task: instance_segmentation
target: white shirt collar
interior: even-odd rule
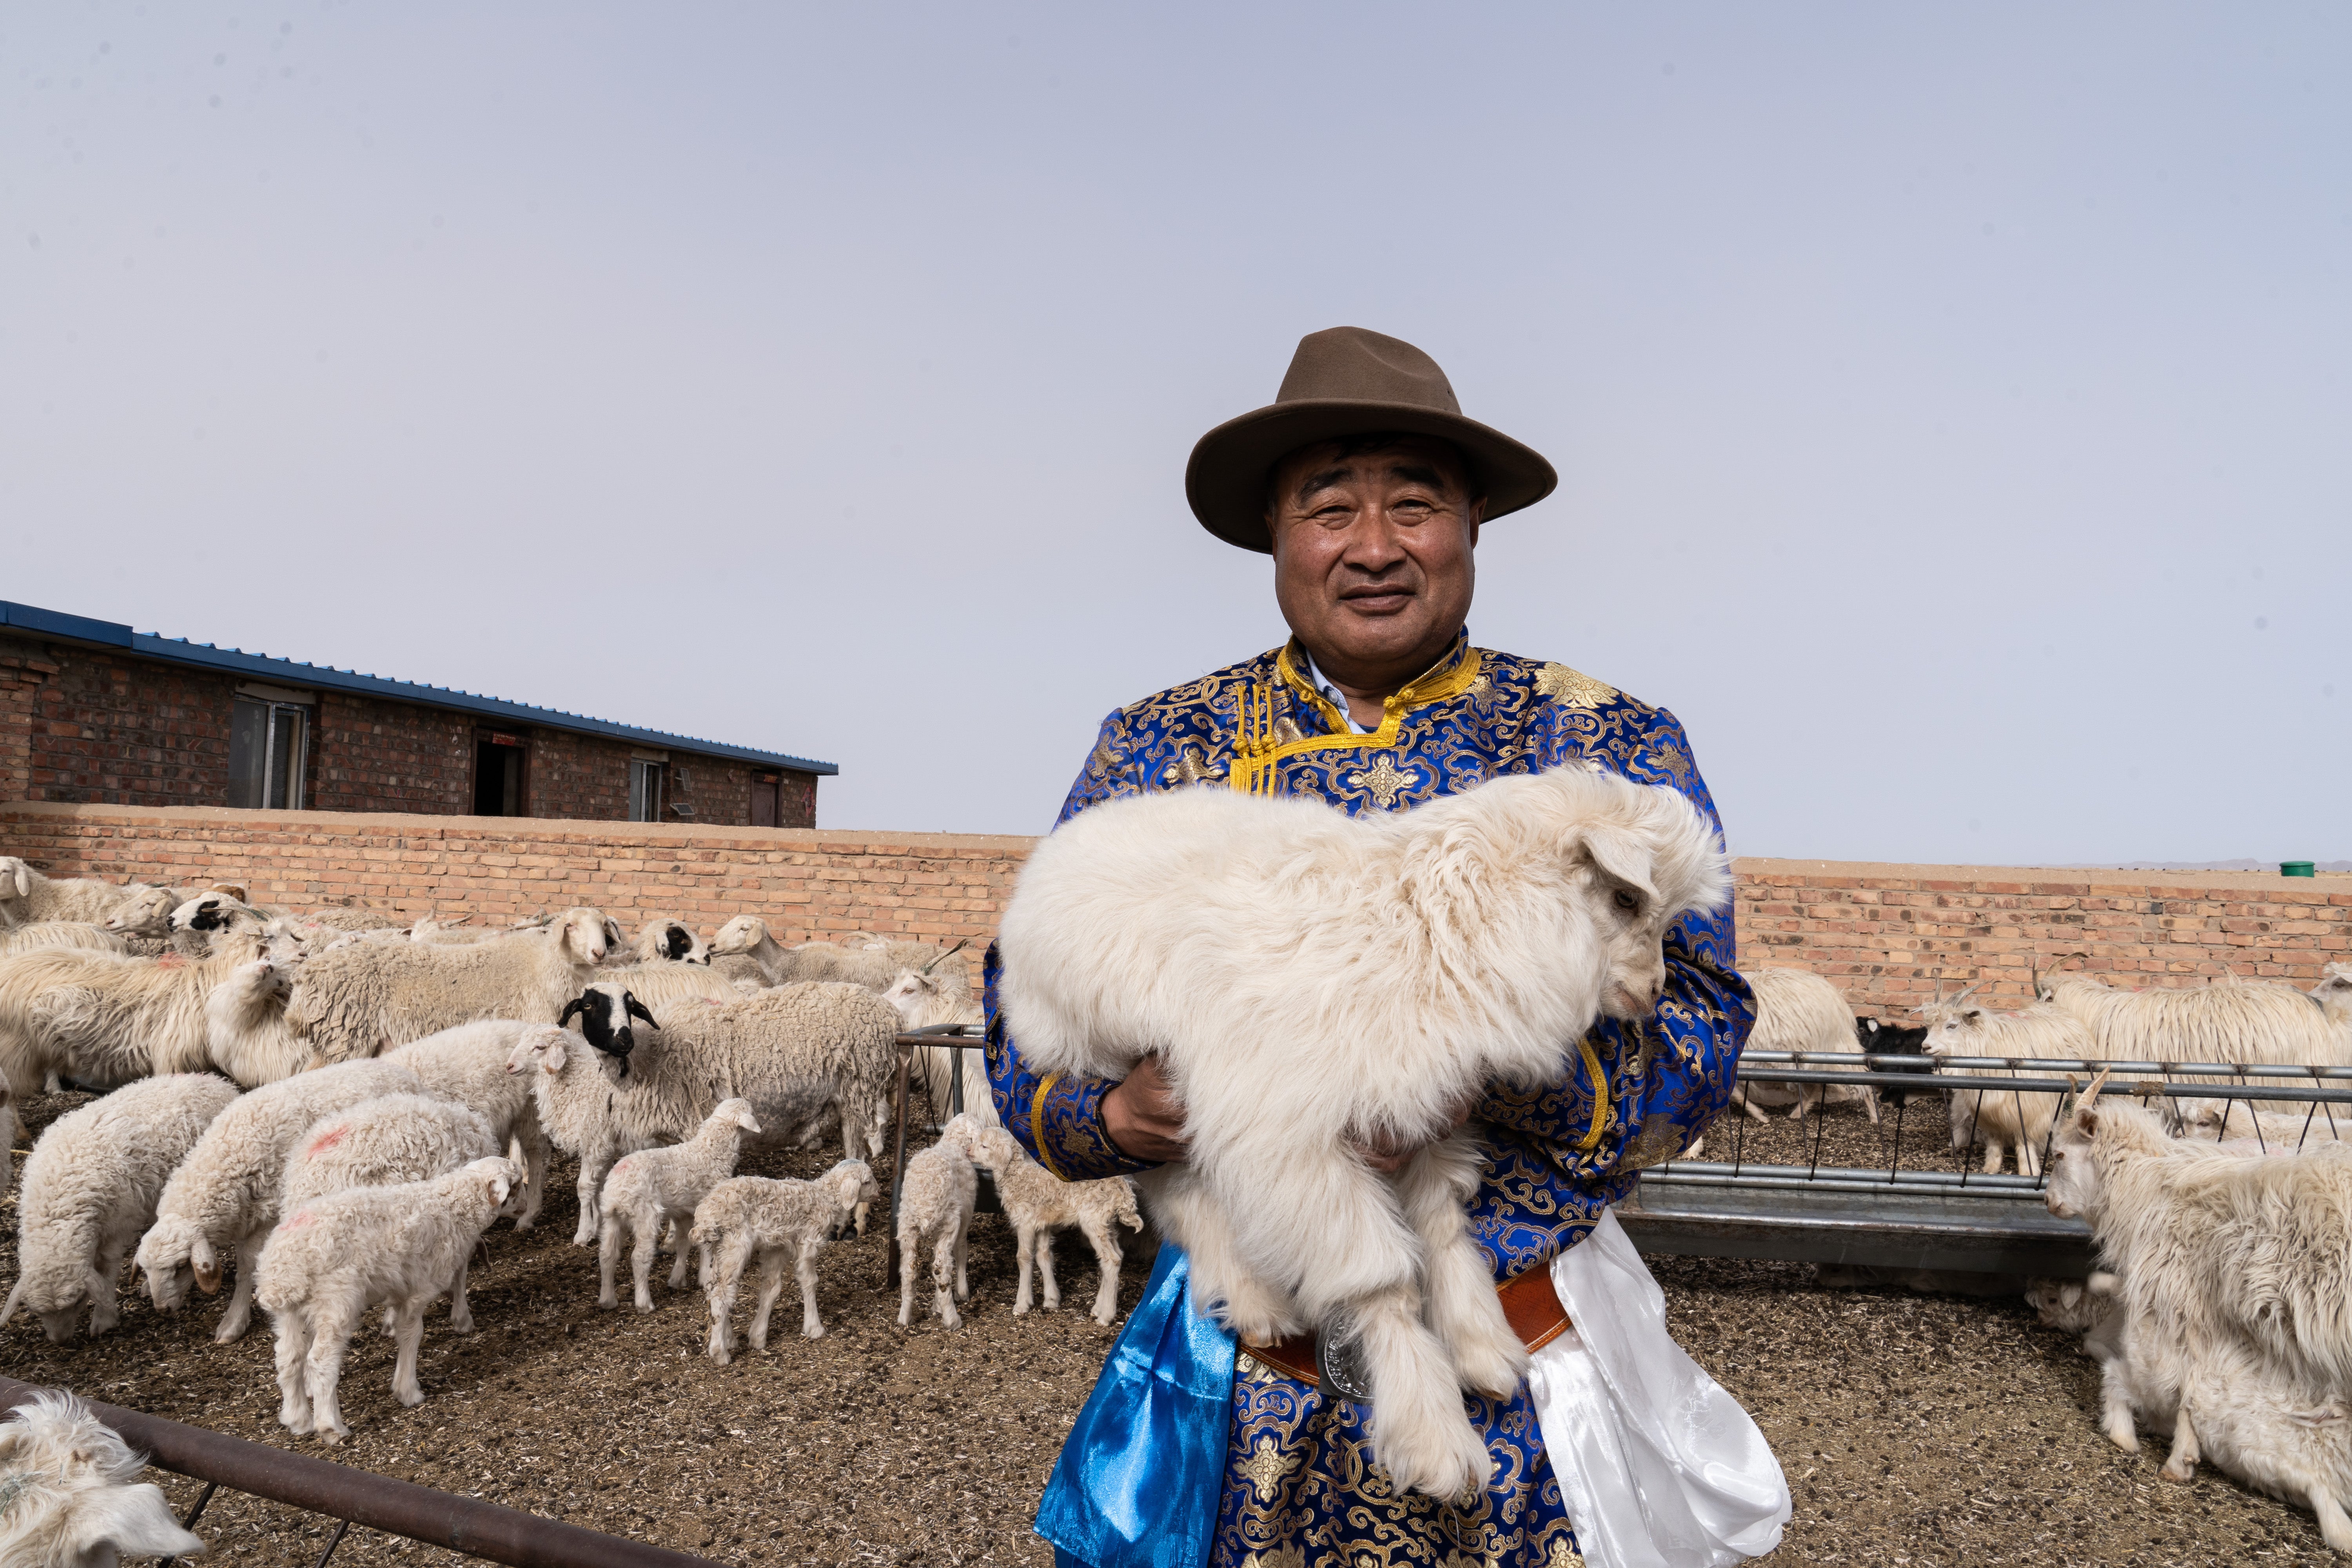
[[[1300,651],[1305,660],[1305,672],[1309,681],[1338,710],[1351,734],[1371,734],[1376,727],[1364,725],[1357,721],[1349,709],[1347,699],[1322,673],[1302,644]]]

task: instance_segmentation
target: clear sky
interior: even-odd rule
[[[1468,412],[1543,449],[1564,475],[1556,497],[1486,534],[1472,632],[1485,645],[1570,663],[1682,716],[1741,854],[1985,862],[2351,856],[2352,304],[2352,10],[2339,5],[837,6],[105,4],[0,11],[0,596],[213,641],[829,759],[820,826],[1041,831],[1110,708],[1281,641],[1266,560],[1215,542],[1190,519],[1180,476],[1199,433],[1269,398],[1301,333],[1347,322],[1408,338],[1441,360]]]

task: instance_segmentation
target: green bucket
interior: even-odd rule
[[[2315,876],[2315,862],[2307,860],[2293,860],[2281,863],[2280,873],[2283,877],[2296,878],[2312,878]]]

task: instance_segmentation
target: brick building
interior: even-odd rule
[[[831,763],[648,730],[468,693],[133,632],[131,627],[0,600],[0,802],[14,801],[675,822],[729,826],[814,827],[817,778],[839,771]]]

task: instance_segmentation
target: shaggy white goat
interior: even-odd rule
[[[141,883],[111,884],[94,878],[49,878],[16,856],[0,857],[0,928],[49,921],[100,922],[140,887]]]
[[[964,1111],[991,1125],[998,1121],[988,1079],[984,1054],[974,1037],[970,1047],[959,1050],[939,1045],[915,1047],[912,1065],[927,1094],[934,1122],[944,1122],[954,1111],[951,1090],[960,1063]],[[960,981],[905,969],[882,995],[899,1013],[904,1029],[912,1030],[944,1025],[967,1026],[975,1037],[984,1015]]]
[[[1527,1363],[1464,1215],[1482,1163],[1475,1134],[1452,1130],[1456,1110],[1493,1081],[1557,1083],[1597,1016],[1648,1019],[1665,982],[1663,935],[1687,910],[1721,907],[1730,885],[1719,840],[1700,811],[1675,791],[1573,767],[1494,781],[1403,814],[1347,817],[1318,803],[1195,787],[1109,802],[1072,819],[1039,844],[1025,865],[1001,925],[1003,1010],[1037,1070],[1118,1079],[1155,1049],[1186,1110],[1190,1160],[1140,1178],[1162,1229],[1188,1251],[1198,1299],[1246,1340],[1273,1341],[1311,1328],[1361,1344],[1373,1390],[1373,1446],[1400,1488],[1451,1498],[1491,1475],[1491,1457],[1465,1415],[1458,1387],[1505,1396]],[[1436,1141],[1391,1179],[1354,1155],[1348,1140],[1370,1134]]]
[[[551,1152],[549,1136],[540,1123],[529,1078],[509,1070],[509,1063],[524,1032],[537,1026],[493,1020],[457,1026],[397,1048],[381,1058],[413,1070],[426,1089],[461,1100],[488,1119],[496,1147],[503,1150],[511,1140],[520,1146],[525,1171],[523,1205],[514,1222],[516,1231],[530,1230],[541,1210]]]
[[[718,1365],[730,1364],[734,1351],[730,1309],[746,1266],[756,1254],[762,1271],[761,1289],[749,1334],[752,1349],[765,1351],[772,1310],[782,1288],[786,1262],[791,1262],[803,1291],[803,1335],[814,1340],[825,1332],[816,1304],[817,1258],[831,1237],[856,1210],[878,1201],[879,1192],[867,1163],[846,1159],[813,1182],[733,1176],[715,1185],[697,1207],[688,1240],[700,1251],[699,1284],[708,1297],[712,1324],[707,1352]]]
[[[977,1174],[969,1154],[970,1137],[978,1128],[959,1117],[939,1142],[908,1159],[898,1187],[897,1226],[902,1293],[898,1322],[903,1327],[912,1327],[915,1279],[922,1258],[929,1255],[935,1312],[946,1329],[960,1329],[962,1321],[954,1302],[970,1296],[966,1265],[968,1235],[976,1200]]]
[[[2352,1036],[2328,1017],[2324,1003],[2285,985],[2225,975],[2201,986],[2123,991],[2091,974],[2053,972],[2040,976],[2040,994],[2082,1020],[2090,1032],[2096,1056],[2110,1059],[2283,1064],[2352,1064]]]
[[[2111,1382],[2105,1429],[2119,1447],[2135,1447],[2130,1406],[2163,1411],[2193,1377],[2195,1356],[2237,1338],[2316,1400],[2352,1389],[2352,1304],[2341,1284],[2352,1268],[2352,1160],[2331,1149],[2293,1158],[2244,1155],[2166,1136],[2155,1116],[2127,1104],[2099,1101],[2103,1073],[2058,1131],[2044,1202],[2053,1214],[2089,1222],[2101,1256],[2118,1273],[2124,1312],[2122,1390]],[[2185,1416],[2176,1430],[2172,1471],[2181,1479],[2195,1464],[2196,1435]]]
[[[389,1305],[398,1350],[392,1388],[401,1405],[414,1406],[425,1398],[415,1371],[425,1310],[448,1287],[520,1177],[520,1166],[507,1158],[488,1158],[432,1180],[390,1186],[356,1188],[314,1199],[278,1225],[260,1255],[257,1299],[271,1315],[277,1332],[277,1369],[282,1397],[279,1422],[297,1436],[316,1432],[331,1446],[349,1435],[338,1405],[338,1384],[349,1341],[368,1309]]]
[[[445,947],[421,942],[362,942],[321,953],[306,963],[289,1006],[289,1016],[328,1062],[367,1058],[458,1024],[493,1018],[550,1023],[589,980],[607,950],[604,916],[592,908],[574,907],[546,932],[527,933],[472,946]]]
[[[2020,1076],[2022,1069],[1942,1067],[1941,1058],[1951,1057],[2076,1059],[2095,1055],[2091,1038],[2076,1016],[2044,1003],[2013,1012],[1999,1012],[1958,999],[1920,1009],[1928,1031],[1924,1052],[1938,1058],[1937,1075],[1952,1079]],[[2060,1096],[2050,1092],[1954,1088],[1948,1091],[1952,1150],[1964,1154],[1978,1142],[1985,1145],[1984,1172],[1997,1174],[2002,1168],[2005,1149],[2014,1151],[2019,1173],[2038,1176]]]
[[[171,1173],[155,1205],[155,1221],[139,1244],[134,1261],[147,1278],[149,1295],[160,1311],[173,1312],[184,1302],[190,1283],[209,1296],[219,1289],[224,1261],[234,1256],[237,1276],[235,1291],[214,1336],[216,1342],[232,1342],[248,1329],[257,1255],[277,1221],[285,1165],[300,1133],[322,1116],[380,1095],[423,1089],[416,1073],[391,1062],[372,1060],[321,1068],[257,1089],[231,1103]]]
[[[456,1100],[438,1095],[403,1092],[373,1099],[320,1119],[299,1135],[289,1156],[279,1195],[278,1213],[288,1215],[316,1197],[363,1186],[385,1186],[427,1180],[501,1152],[486,1117]],[[463,1260],[449,1285],[451,1330],[469,1333],[474,1326],[467,1297],[467,1266]]]
[[[209,1074],[183,1074],[147,1079],[120,1089],[58,1119],[45,1131],[26,1166],[18,1210],[20,1278],[0,1311],[3,1325],[21,1303],[36,1314],[51,1342],[71,1341],[80,1307],[90,1307],[90,1332],[102,1334],[115,1325],[117,1280],[123,1258],[152,1220],[168,1177],[216,1117],[238,1096],[235,1086]]]
[[[674,1221],[679,1226],[676,1260],[669,1283],[672,1290],[684,1287],[688,1265],[687,1226],[710,1189],[733,1174],[744,1133],[758,1135],[762,1130],[748,1100],[738,1098],[721,1101],[693,1136],[679,1144],[632,1152],[617,1162],[604,1182],[600,1201],[599,1308],[609,1310],[617,1306],[614,1276],[625,1231],[633,1238],[631,1259],[635,1305],[641,1313],[654,1310],[648,1279],[662,1232]]]
[[[0,1428],[0,1563],[14,1568],[115,1568],[123,1555],[196,1554],[206,1549],[204,1541],[180,1526],[158,1486],[140,1480],[147,1463],[79,1399],[62,1392],[41,1391],[15,1410]]]
[[[732,965],[721,970],[731,975],[754,973],[764,984],[772,985],[810,981],[856,984],[878,992],[887,988],[903,970],[936,974],[969,991],[970,976],[960,955],[964,943],[945,949],[922,943],[894,942],[853,950],[818,942],[788,948],[775,942],[762,920],[749,914],[734,917],[720,927],[709,946],[714,964],[726,958],[750,958],[755,969],[750,972]]]
[[[999,1125],[966,1133],[974,1164],[991,1173],[1008,1220],[1015,1231],[1019,1275],[1013,1314],[1024,1315],[1031,1309],[1033,1259],[1042,1278],[1045,1310],[1056,1310],[1061,1301],[1053,1265],[1053,1232],[1057,1228],[1078,1227],[1093,1248],[1101,1276],[1091,1316],[1105,1326],[1116,1318],[1119,1272],[1124,1255],[1116,1227],[1142,1228],[1132,1186],[1124,1176],[1080,1183],[1065,1182],[1027,1156],[1009,1131]]]
[[[1767,1051],[1856,1053],[1855,1018],[1850,1007],[1832,982],[1809,971],[1769,966],[1741,971],[1756,995],[1756,1020],[1745,1044],[1747,1049]],[[1762,1107],[1795,1106],[1790,1119],[1799,1120],[1824,1103],[1824,1086],[1742,1082],[1732,1098],[1753,1120],[1767,1121]],[[1827,1086],[1826,1100],[1832,1102],[1859,1101],[1874,1124],[1880,1120],[1876,1097],[1867,1086]]]

